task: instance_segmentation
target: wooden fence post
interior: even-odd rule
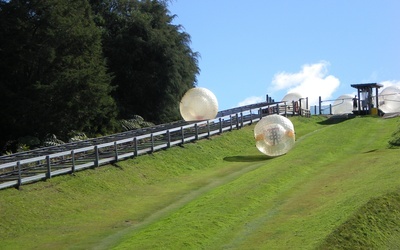
[[[166,133],[167,139],[167,148],[170,148],[171,146],[171,139],[170,132],[168,129]]]
[[[138,155],[138,142],[137,137],[134,137],[133,142],[134,140],[134,156],[137,157]]]
[[[302,114],[302,107],[301,102],[302,98],[300,98],[299,101],[299,110],[298,108],[299,112],[300,117]]]
[[[223,132],[222,129],[222,119],[220,116],[219,121],[219,133],[221,134]]]
[[[195,139],[197,142],[198,138],[198,125],[196,122],[195,127]]]
[[[71,152],[71,161],[72,165],[71,169],[71,173],[74,173],[75,171],[75,153],[73,149]]]
[[[210,127],[209,120],[207,120],[207,127],[208,133],[208,137],[210,137]]]
[[[292,116],[296,115],[295,114],[295,101],[292,101]]]
[[[184,130],[182,126],[181,127],[181,143],[184,144]]]
[[[322,106],[321,108],[322,103],[321,96],[319,96],[319,115],[323,114],[322,113]]]
[[[116,140],[114,143],[114,147],[115,161],[118,161],[118,146]]]
[[[240,128],[239,127],[239,117],[237,112],[236,114],[236,129]]]
[[[46,177],[47,179],[51,178],[51,167],[50,156],[47,155],[46,158],[46,162],[47,168]]]
[[[22,184],[22,180],[21,173],[22,175],[21,170],[21,165],[19,160],[17,163],[18,175],[18,179],[17,186],[18,190]]]
[[[154,136],[152,132],[150,137],[151,139],[151,153],[155,152],[154,151]]]
[[[95,152],[95,156],[94,167],[98,167],[99,165],[99,150],[97,144],[94,148]]]

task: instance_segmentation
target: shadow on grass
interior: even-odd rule
[[[344,114],[340,115],[333,115],[327,118],[326,120],[319,122],[318,123],[322,125],[331,125],[340,123],[346,121],[350,119],[355,118],[355,116],[351,114]]]
[[[116,162],[112,163],[111,164],[111,165],[120,170],[125,170]]]
[[[377,151],[379,149],[374,149],[372,150],[370,150],[362,153],[371,153]]]
[[[224,157],[223,159],[224,161],[235,162],[254,162],[263,161],[271,159],[272,158],[265,155],[251,155],[249,156],[234,156]]]

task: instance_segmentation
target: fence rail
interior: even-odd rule
[[[205,121],[193,122],[180,121],[168,124],[164,124],[148,128],[140,129],[84,141],[64,144],[57,146],[41,148],[34,150],[4,156],[0,156],[0,189],[11,187],[19,187],[24,184],[48,179],[54,176],[73,173],[79,170],[96,167],[128,158],[134,157],[170,147],[187,143],[235,129],[239,129],[244,126],[260,120],[264,116],[271,114],[310,116],[310,110],[299,108],[293,103],[287,104],[283,102],[270,103],[264,102],[256,104],[220,111],[215,119]]]

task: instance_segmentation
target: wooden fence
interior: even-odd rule
[[[11,187],[19,187],[24,184],[47,179],[57,175],[70,174],[82,169],[93,168],[125,159],[187,143],[243,127],[258,121],[264,116],[271,114],[310,116],[310,110],[299,108],[293,103],[288,104],[280,102],[276,103],[268,103],[264,102],[232,109],[220,111],[215,119],[196,122],[187,122],[181,121],[127,132],[89,140],[52,147],[38,149],[0,157],[0,189]]]

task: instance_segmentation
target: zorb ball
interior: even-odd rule
[[[282,99],[282,101],[291,102],[293,101],[297,101],[302,98],[300,94],[295,92],[293,92],[286,94]]]
[[[384,113],[399,112],[400,112],[400,87],[394,86],[389,86],[382,90],[382,92],[378,95],[379,103],[380,103],[379,107]]]
[[[306,99],[302,97],[302,95],[298,93],[294,92],[292,92],[287,94],[282,98],[281,102],[286,102],[287,105],[291,105],[291,104],[294,100],[295,102],[301,100],[301,106],[302,108],[306,108]]]
[[[256,142],[256,146],[258,150],[266,155],[273,157],[282,155],[286,153],[294,146],[295,140],[295,134],[294,127],[292,123],[288,118],[275,114],[264,117],[260,120],[255,127],[254,132]]]
[[[338,97],[334,102],[332,106],[332,113],[335,114],[343,114],[352,113],[353,109],[353,96],[348,94],[346,94]]]
[[[207,120],[214,119],[218,112],[218,104],[217,99],[213,93],[209,90],[205,88],[193,88],[188,90],[182,98],[180,104],[180,111],[181,115],[185,121],[194,121]]]

